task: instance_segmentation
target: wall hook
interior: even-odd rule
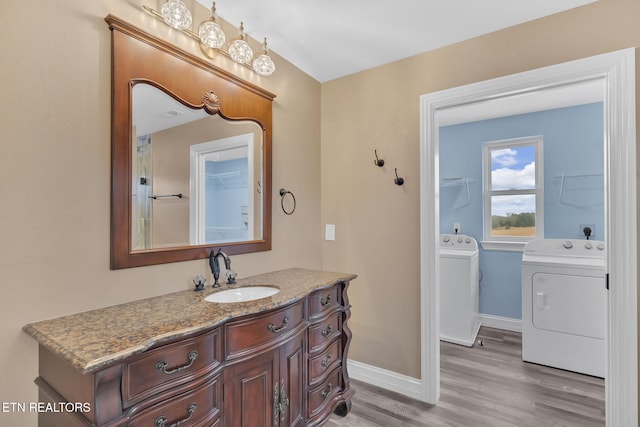
[[[397,168],[394,168],[396,177],[394,180],[394,183],[399,186],[400,186],[404,184],[404,178],[400,177],[398,177],[397,170]]]
[[[374,149],[374,152],[376,159],[374,162],[375,165],[379,167],[383,167],[384,165],[384,161],[383,159],[379,159],[377,154],[377,150]]]

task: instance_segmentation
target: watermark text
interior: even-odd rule
[[[47,412],[56,413],[73,413],[77,412],[84,413],[91,411],[91,404],[87,402],[2,402],[2,413],[43,413]]]

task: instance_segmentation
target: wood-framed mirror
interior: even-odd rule
[[[271,250],[271,176],[272,103],[275,95],[214,66],[205,60],[188,53],[109,14],[105,19],[112,32],[112,148],[111,217],[111,269],[117,269],[207,258],[214,247],[221,247],[228,255]]]

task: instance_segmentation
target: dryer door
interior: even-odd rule
[[[604,278],[544,273],[535,273],[532,277],[532,302],[533,324],[536,328],[545,330],[601,339],[606,339],[607,321],[607,299]]]

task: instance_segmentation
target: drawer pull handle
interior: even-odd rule
[[[333,387],[332,384],[333,383],[329,383],[327,387],[321,392],[321,395],[323,399],[326,399],[331,392]]]
[[[331,363],[332,358],[332,354],[330,352],[327,356],[327,358],[321,361],[321,366],[325,368]]]
[[[328,337],[334,332],[333,329],[332,325],[331,324],[327,327],[326,331],[324,328],[321,332],[322,335],[326,338]]]
[[[283,323],[281,327],[277,327],[272,323],[271,322],[268,326],[268,330],[274,333],[278,333],[284,331],[288,326],[289,322],[289,318],[287,317],[286,317],[283,319]]]
[[[322,298],[321,301],[321,305],[324,307],[328,306],[331,302],[331,295],[329,295],[325,298]]]
[[[189,405],[187,409],[188,415],[187,417],[171,425],[170,427],[177,427],[191,419],[197,407],[195,402]],[[165,416],[161,416],[156,419],[155,423],[156,427],[165,427],[167,420]]]
[[[188,364],[169,370],[167,370],[167,363],[164,361],[159,361],[156,365],[156,370],[157,370],[166,374],[172,374],[180,372],[192,366],[192,365],[198,356],[198,352],[194,350],[189,353],[188,358]]]

